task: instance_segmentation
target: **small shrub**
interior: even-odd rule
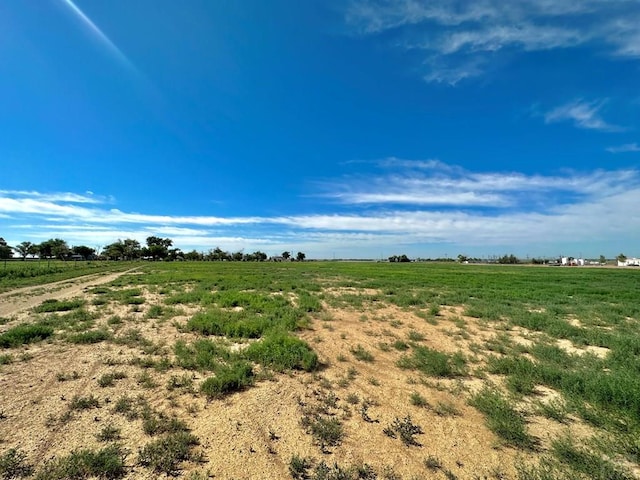
[[[188,432],[189,430],[186,423],[174,416],[169,416],[162,412],[157,412],[147,407],[142,411],[143,425],[142,423],[143,431],[148,435],[153,436],[168,433]]]
[[[397,350],[401,351],[405,351],[409,349],[409,345],[405,342],[401,340],[397,340],[393,343],[393,347]]]
[[[408,339],[412,341],[417,342],[425,340],[425,335],[424,335],[419,332],[412,330],[408,333]]]
[[[148,371],[144,371],[137,375],[136,380],[137,384],[146,389],[152,389],[158,386],[156,382]]]
[[[342,424],[337,418],[325,416],[318,416],[309,422],[309,430],[314,439],[320,447],[322,451],[326,451],[326,447],[339,445],[344,434]]]
[[[178,389],[184,389],[188,391],[191,391],[193,387],[193,378],[188,374],[183,374],[182,376],[172,375],[168,381],[167,386],[167,390],[172,391]]]
[[[441,460],[437,457],[432,455],[428,455],[430,456],[427,456],[424,462],[427,469],[434,471],[436,471],[442,468],[442,464]]]
[[[455,377],[465,374],[465,358],[459,353],[452,355],[447,354],[422,346],[414,346],[412,355],[401,357],[397,363],[400,368],[411,369],[416,369],[428,375],[439,377]]]
[[[13,357],[9,354],[4,354],[0,355],[0,365],[5,365],[9,364],[13,362]]]
[[[454,416],[459,415],[459,411],[454,404],[446,402],[439,402],[434,406],[433,411],[439,416],[444,416],[442,417],[450,416]]]

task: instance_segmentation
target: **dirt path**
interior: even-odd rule
[[[87,275],[61,281],[29,287],[20,288],[0,294],[0,317],[8,317],[14,315],[19,312],[36,306],[46,300],[53,299],[58,299],[76,296],[82,293],[84,289],[98,285],[110,282],[122,275],[130,273],[138,268],[137,267],[126,271],[107,274],[101,273]]]

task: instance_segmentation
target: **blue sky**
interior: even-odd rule
[[[421,1],[241,0],[235,2],[146,0],[5,0],[0,7],[0,235],[11,244],[60,237],[72,244],[99,247],[123,238],[170,237],[182,250],[261,250],[273,256],[285,250],[306,252],[308,258],[378,258],[403,253],[413,257],[516,254],[534,256],[640,254],[640,2],[636,0],[533,0]]]

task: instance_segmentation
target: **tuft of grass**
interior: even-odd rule
[[[158,473],[174,476],[179,472],[179,466],[181,462],[197,459],[193,453],[193,447],[199,444],[198,438],[192,434],[183,431],[170,434],[149,443],[140,449],[138,455],[138,463]]]
[[[310,460],[305,457],[301,457],[294,454],[291,459],[289,463],[289,472],[293,480],[304,480],[308,478],[308,471],[312,465]]]
[[[442,468],[442,464],[441,460],[437,457],[432,455],[428,455],[425,459],[424,463],[427,469],[428,469],[432,471],[436,471]]]
[[[127,455],[124,449],[120,445],[113,444],[96,451],[85,449],[73,451],[67,456],[47,462],[39,472],[35,475],[35,480],[57,480],[98,478],[105,479],[118,479],[124,477],[126,473],[125,460]]]
[[[67,339],[70,343],[79,344],[93,344],[108,340],[111,338],[111,334],[104,330],[90,330],[92,331],[83,332],[69,335]]]
[[[0,356],[0,365],[4,365],[11,364],[13,361],[13,359],[12,355],[8,354],[3,354],[1,355]]]
[[[87,396],[74,396],[69,404],[69,411],[78,410],[85,410],[95,408],[99,408],[100,404],[99,400],[91,394]]]
[[[189,430],[185,422],[174,416],[169,416],[162,412],[158,412],[148,407],[144,407],[142,413],[142,421],[143,431],[148,435],[153,436],[168,433],[172,434],[182,432],[188,432]]]
[[[361,345],[359,343],[356,347],[352,347],[350,351],[354,356],[357,360],[368,362],[373,362],[374,358],[372,354]]]
[[[49,299],[44,301],[43,303],[33,309],[37,313],[42,313],[59,312],[68,311],[80,308],[84,305],[84,301],[80,299],[66,300]]]
[[[0,455],[0,478],[5,479],[23,478],[30,477],[33,472],[33,466],[26,461],[27,455],[23,451],[13,448],[12,448]]]
[[[167,383],[167,390],[172,391],[178,389],[183,389],[187,391],[192,391],[193,387],[193,379],[191,375],[185,373],[181,376],[173,375],[170,378]]]
[[[316,353],[311,349],[307,343],[299,339],[285,334],[280,333],[267,336],[260,341],[253,343],[245,350],[244,356],[248,359],[279,371],[294,369],[308,371],[313,371],[317,369],[318,365],[318,358]]]
[[[428,407],[429,405],[428,401],[421,395],[417,392],[412,392],[410,396],[410,400],[412,405],[419,407]]]
[[[314,416],[307,416],[303,417],[302,424],[313,437],[315,441],[320,447],[324,453],[329,446],[336,446],[340,444],[344,435],[343,426],[339,419],[330,416],[322,415],[316,415]]]
[[[415,342],[424,341],[426,338],[426,336],[419,332],[412,330],[408,333],[408,339]]]
[[[146,370],[137,375],[136,380],[137,384],[146,389],[152,389],[157,387],[158,385],[157,383],[148,371]]]
[[[514,409],[510,403],[498,390],[486,387],[471,398],[470,404],[483,413],[486,417],[488,427],[492,431],[507,444],[518,448],[529,449],[533,449],[535,445],[534,439],[527,432],[525,420],[523,415]]]
[[[610,461],[598,454],[577,446],[569,436],[563,436],[552,441],[552,451],[555,457],[565,466],[569,467],[576,472],[586,475],[590,478],[600,480],[631,480],[637,478],[621,467],[615,465]]]
[[[242,361],[237,361],[227,365],[218,366],[215,370],[215,376],[207,379],[201,384],[201,392],[206,395],[208,399],[220,398],[225,395],[233,392],[240,391],[253,384],[254,376],[252,367],[249,363]]]
[[[119,372],[112,372],[106,373],[99,377],[97,381],[98,385],[103,388],[113,386],[116,380],[125,379],[127,376],[125,372],[117,371]]]
[[[404,355],[398,360],[397,365],[401,368],[418,370],[430,376],[443,377],[454,377],[466,374],[466,361],[460,352],[452,355],[440,352],[427,347],[415,345],[411,355]]]
[[[40,324],[21,324],[10,329],[0,335],[0,347],[4,348],[15,347],[20,345],[34,343],[45,339],[53,335],[54,331],[53,327]]]
[[[100,431],[96,436],[96,439],[101,442],[112,442],[121,439],[121,430],[118,428],[110,424],[106,424]]]

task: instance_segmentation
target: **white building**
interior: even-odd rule
[[[628,266],[639,266],[640,268],[640,258],[636,258],[635,257],[631,258],[627,258],[626,260],[622,261],[618,260],[617,264],[621,267]]]

